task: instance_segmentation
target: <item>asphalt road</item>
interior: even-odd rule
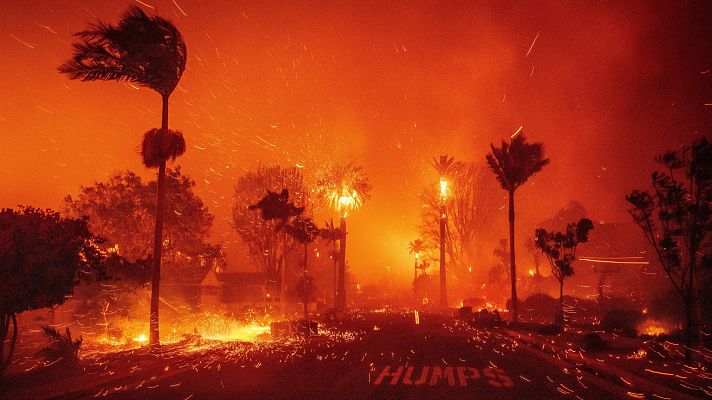
[[[144,352],[99,356],[83,361],[82,370],[64,381],[66,388],[56,393],[63,399],[95,398],[128,399],[482,399],[609,399],[615,397],[590,382],[590,377],[547,360],[502,334],[498,329],[460,327],[450,319],[434,316],[422,316],[418,326],[410,313],[385,312],[364,314],[325,335],[305,341],[282,341],[253,344],[227,343],[203,343],[169,347],[160,355]],[[22,394],[14,391],[13,398],[22,398]]]

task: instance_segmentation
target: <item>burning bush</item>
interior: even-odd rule
[[[656,337],[667,336],[676,330],[673,325],[667,322],[654,319],[646,319],[639,324],[637,328],[639,336]]]

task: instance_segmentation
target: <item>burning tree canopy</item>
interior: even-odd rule
[[[368,179],[361,166],[353,162],[337,163],[323,169],[316,174],[317,184],[317,192],[321,199],[342,216],[346,216],[348,212],[360,208],[363,204],[370,196],[371,186]]]
[[[324,202],[340,215],[340,231],[342,235],[340,241],[337,299],[336,305],[339,309],[347,306],[346,289],[346,239],[348,232],[346,226],[346,220],[350,211],[359,209],[370,196],[371,186],[368,178],[361,166],[353,162],[337,163],[329,165],[316,173],[316,191],[320,200]]]

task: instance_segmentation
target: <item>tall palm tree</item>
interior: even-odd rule
[[[340,240],[338,290],[337,295],[337,308],[345,308],[347,304],[345,285],[346,257],[346,221],[349,211],[359,209],[369,197],[371,188],[368,178],[360,166],[352,162],[342,164],[334,164],[323,170],[317,175],[317,191],[322,200],[326,201],[340,216],[340,226],[341,236]]]
[[[414,255],[414,270],[415,274],[414,279],[418,278],[417,277],[418,262],[420,255],[425,249],[425,243],[421,239],[417,239],[410,242],[408,247],[410,255]]]
[[[336,307],[337,295],[337,267],[338,263],[337,261],[338,253],[336,247],[336,243],[341,240],[342,236],[343,236],[340,228],[334,225],[333,219],[325,223],[325,227],[320,230],[319,234],[322,239],[326,240],[327,244],[331,243],[333,247],[331,257],[333,262],[334,276],[333,280],[334,298],[334,307]]]
[[[128,81],[153,90],[160,94],[162,99],[162,118],[160,131],[155,129],[145,133],[142,145],[143,163],[150,168],[158,167],[157,190],[157,207],[154,243],[150,321],[150,345],[159,345],[159,293],[165,190],[165,163],[170,158],[174,159],[185,152],[185,142],[181,133],[168,129],[168,100],[178,83],[185,69],[187,50],[182,35],[170,21],[158,16],[148,16],[139,7],[133,6],[123,12],[117,26],[98,22],[75,35],[81,40],[73,45],[74,51],[72,58],[57,69],[70,78],[85,81],[107,80]]]
[[[514,195],[516,190],[532,176],[549,164],[549,159],[544,157],[544,147],[541,142],[527,143],[525,135],[522,131],[510,139],[510,143],[502,141],[501,147],[496,147],[491,143],[491,153],[486,156],[487,162],[503,189],[509,193],[509,232],[510,254],[510,271],[513,322],[518,322],[518,304],[516,286],[515,244],[514,233],[515,209]]]
[[[447,220],[447,209],[446,204],[448,192],[448,181],[452,181],[453,174],[456,174],[457,170],[462,167],[462,163],[454,161],[454,157],[446,155],[442,155],[437,158],[433,158],[431,164],[436,171],[440,178],[440,197],[439,201],[440,211],[440,216],[439,220],[440,226],[440,241],[439,245],[440,255],[439,261],[440,265],[440,307],[447,308],[446,264],[445,253],[446,253],[445,244],[445,240]]]

